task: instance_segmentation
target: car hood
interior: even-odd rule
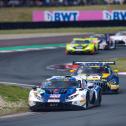
[[[43,99],[44,99],[45,102],[49,102],[50,101],[55,102],[56,101],[61,102],[65,102],[65,101],[68,97],[76,92],[76,88],[49,88],[47,89],[46,87],[45,89],[41,89],[45,91],[43,92],[45,93],[41,94]]]
[[[112,36],[109,38],[116,40],[114,39],[118,40],[121,40],[125,38],[126,38],[126,36]]]
[[[91,44],[71,44],[72,47],[86,47],[90,45]]]

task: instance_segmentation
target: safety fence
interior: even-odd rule
[[[118,21],[114,20],[115,21],[106,21],[100,20],[102,21],[79,21],[63,22],[12,22],[4,23],[6,22],[0,23],[0,30],[5,29],[32,29],[47,28],[67,28],[74,27],[72,28],[92,27],[108,27],[112,26],[110,27],[117,26],[126,26],[126,21],[120,21],[122,20]]]

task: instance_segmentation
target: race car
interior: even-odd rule
[[[110,39],[117,44],[123,45],[122,44],[126,46],[126,31],[121,31],[119,32],[118,32],[114,35],[110,36]]]
[[[77,54],[81,53],[88,54],[94,54],[98,53],[98,43],[94,43],[92,38],[74,38],[71,43],[67,43],[66,46],[66,54],[76,54],[77,52]]]
[[[95,40],[97,44],[98,43],[100,51],[101,50],[106,50],[110,49],[108,50],[112,49],[116,49],[116,45],[115,41],[111,41],[110,36],[109,34],[93,34],[89,36],[94,39],[94,42]]]
[[[74,62],[74,63],[79,65],[77,67],[76,70],[72,71],[74,76],[81,76],[82,78],[92,82],[93,81],[99,85],[100,86],[101,86],[103,94],[104,93],[118,93],[119,91],[119,78],[117,72],[119,71],[115,70],[113,71],[111,67],[109,66],[111,65],[115,65],[115,62]]]
[[[47,79],[43,82],[42,82],[41,86],[36,86],[32,88],[29,94],[28,102],[30,109],[30,110],[35,111],[43,110],[64,109],[64,110],[67,109],[87,109],[91,107],[92,106],[99,106],[101,105],[102,97],[101,91],[101,87],[97,85],[94,83],[89,83],[83,79],[78,78],[78,79],[72,76],[52,76],[52,77]]]

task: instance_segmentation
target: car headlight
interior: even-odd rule
[[[116,80],[113,79],[108,82],[108,83],[113,85],[117,85],[117,84]]]
[[[35,98],[39,100],[43,100],[42,96],[37,92],[35,92],[33,93]]]
[[[90,47],[88,46],[85,48],[88,50],[90,50]]]
[[[73,46],[70,46],[65,49],[69,50],[72,50],[73,48]]]
[[[107,82],[107,80],[102,78],[101,80],[104,82]]]
[[[72,48],[73,48],[76,46],[74,45],[69,46]]]
[[[71,100],[78,96],[78,94],[74,94],[76,95],[72,95],[68,97],[68,100]]]

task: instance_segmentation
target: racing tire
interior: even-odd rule
[[[94,53],[92,54],[96,54],[96,48],[94,46]]]
[[[96,54],[96,49],[94,47],[94,52],[90,52],[90,55],[92,55]]]
[[[119,94],[119,89],[115,91],[114,90],[113,94]]]
[[[29,105],[29,110],[32,112],[38,112],[38,108],[37,110],[36,107],[30,107]]]
[[[114,51],[117,47],[116,43],[114,43],[114,47],[113,49]]]
[[[115,50],[116,48],[116,43],[113,43],[113,45],[109,45],[108,49],[111,50]]]
[[[97,105],[97,106],[101,106],[102,96],[102,92],[100,90],[98,94],[98,97],[97,102],[98,100]]]
[[[86,111],[89,107],[89,103],[90,103],[89,97],[89,93],[87,93],[86,98],[86,103],[84,107]]]
[[[93,97],[91,101],[90,100],[91,104],[95,104],[96,102],[95,93],[93,93]]]
[[[92,54],[98,54],[99,52],[98,48],[97,50],[96,47],[94,47],[94,53]]]
[[[66,56],[67,55],[68,55],[72,54],[68,51],[65,51]]]
[[[96,54],[100,53],[99,52],[99,49],[96,49],[95,55]]]
[[[41,110],[42,109],[38,108],[35,104],[35,106],[29,106],[29,110],[32,112],[37,112]]]
[[[116,94],[119,94],[119,90],[118,91],[117,89]]]

